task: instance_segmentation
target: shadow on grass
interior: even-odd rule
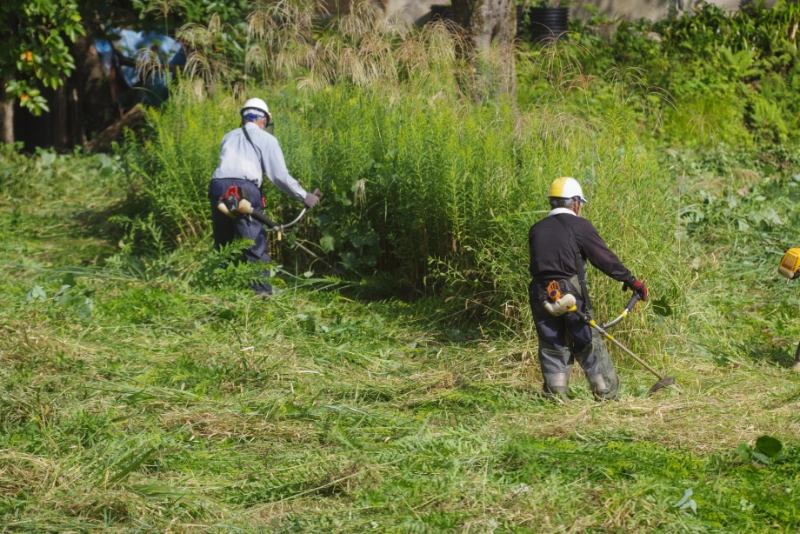
[[[744,344],[740,345],[740,349],[743,354],[752,361],[760,363],[773,363],[785,368],[790,368],[795,364],[796,350],[800,348],[793,345],[786,347],[780,347],[773,344],[763,343],[757,344]]]
[[[392,310],[397,313],[395,319],[409,318],[420,323],[423,328],[436,334],[437,339],[445,342],[462,343],[478,342],[490,338],[507,335],[509,331],[508,322],[501,312],[490,307],[484,300],[471,295],[467,296],[438,294],[434,290],[426,293],[410,287],[408,281],[389,274],[378,273],[355,280],[334,289],[338,294],[367,305],[374,303],[393,303]]]
[[[75,235],[79,237],[89,237],[103,239],[114,245],[126,234],[125,224],[120,219],[133,216],[137,213],[141,213],[141,208],[124,199],[98,210],[89,209],[76,212],[70,217],[71,221],[70,226],[76,231]]]

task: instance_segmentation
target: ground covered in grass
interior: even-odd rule
[[[732,177],[739,164],[719,155],[702,161],[677,157],[672,166],[681,196],[681,253],[697,276],[676,310],[640,310],[651,321],[660,321],[672,341],[665,353],[642,354],[677,378],[681,390],[664,390],[652,399],[643,395],[654,379],[612,349],[626,388],[621,402],[596,404],[577,370],[572,380],[576,401],[558,405],[542,399],[534,339],[522,332],[512,335],[463,316],[464,302],[431,297],[412,302],[369,299],[364,283],[319,277],[282,275],[282,292],[269,300],[256,299],[240,286],[247,269],[226,266],[202,244],[151,259],[131,258],[118,224],[125,221],[127,193],[114,158],[75,158],[45,154],[28,161],[6,155],[0,167],[4,185],[0,211],[0,532],[170,531],[379,532],[794,532],[800,525],[800,414],[800,379],[787,369],[800,333],[795,316],[799,298],[773,274],[788,231],[797,221],[795,178],[760,167],[745,182],[711,188],[712,176]],[[35,172],[42,187],[20,187],[21,179]],[[766,434],[784,443],[779,452],[769,440],[756,441]]]

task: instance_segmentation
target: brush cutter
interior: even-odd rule
[[[266,216],[254,210],[250,201],[244,189],[238,186],[231,186],[219,200],[217,207],[224,214],[234,218],[249,216],[262,223],[266,228],[266,232],[277,232],[278,241],[281,239],[281,235],[299,222],[304,217],[308,210],[305,206],[298,216],[290,222],[280,225],[274,222]],[[322,195],[319,189],[315,189],[312,194],[321,199]]]
[[[641,298],[637,293],[630,299],[622,313],[618,317],[603,325],[599,325],[590,317],[577,308],[575,297],[571,294],[562,295],[558,289],[558,283],[556,282],[547,287],[550,302],[545,303],[545,308],[554,315],[561,315],[566,312],[574,313],[588,325],[596,330],[605,338],[611,341],[633,359],[649,371],[659,379],[648,391],[648,396],[665,387],[674,385],[676,381],[674,377],[665,377],[608,333],[606,329],[616,325],[629,315]]]

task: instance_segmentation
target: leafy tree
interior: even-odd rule
[[[64,83],[64,79],[75,69],[74,59],[70,53],[69,44],[85,33],[77,3],[72,0],[4,0],[0,4],[0,41],[4,44],[0,49],[0,78],[5,92],[0,97],[2,104],[2,127],[0,131],[0,141],[13,142],[13,101],[18,98],[21,105],[36,115],[48,110],[46,100],[41,94],[42,88],[56,89]]]

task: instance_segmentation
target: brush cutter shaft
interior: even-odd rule
[[[295,224],[300,221],[307,212],[308,208],[304,208],[300,213],[295,219],[288,223],[280,226],[274,224],[268,225],[267,232],[279,231],[284,231]]]
[[[660,380],[664,377],[657,371],[643,360],[641,359],[632,352],[609,334],[607,332],[597,329],[608,339],[621,349],[628,355],[643,366]]]
[[[265,225],[267,227],[267,231],[273,231],[277,229],[277,225],[271,220],[266,216],[261,213],[255,212],[257,211],[252,211],[249,215],[253,218]]]
[[[283,232],[296,224],[304,217],[307,212],[309,208],[305,206],[300,213],[295,219],[290,222],[280,226],[273,223],[263,223],[268,226],[267,231],[272,232],[276,231],[279,232]],[[319,189],[316,189],[311,193],[321,199],[323,195]]]
[[[599,325],[592,319],[582,312],[576,307],[572,312],[577,314],[583,321],[598,332],[607,339],[611,341],[633,359],[639,363],[658,378],[662,381],[664,378],[661,374],[643,360],[637,356],[618,341],[601,326]]]
[[[280,226],[265,215],[254,210],[248,199],[241,199],[237,197],[238,206],[234,207],[233,214],[249,215],[266,226],[266,232],[283,232],[298,223],[305,215],[309,208],[305,207],[295,219],[288,223]],[[218,207],[222,212],[230,215],[231,211],[222,199]],[[317,188],[312,194],[321,198],[322,194]]]

